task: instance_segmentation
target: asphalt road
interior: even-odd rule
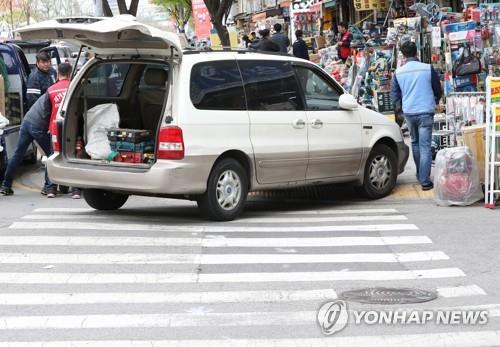
[[[14,197],[0,197],[0,346],[387,346],[500,346],[500,271],[496,268],[500,261],[500,210],[488,210],[479,205],[462,208],[437,207],[432,200],[389,198],[373,202],[346,198],[334,200],[293,201],[256,199],[250,202],[242,220],[228,223],[211,223],[201,217],[193,202],[134,197],[117,212],[98,212],[89,209],[83,200],[75,201],[66,196],[50,200],[33,191],[17,189]],[[332,336],[324,336],[317,322],[317,308],[348,290],[375,286],[424,289],[437,292],[438,298],[426,303],[402,305],[378,305],[346,302],[351,318],[346,328]],[[352,319],[353,311],[393,311],[397,309],[408,311],[488,311],[488,323],[480,325],[448,324],[356,324]]]

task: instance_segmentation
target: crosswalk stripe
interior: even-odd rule
[[[164,238],[160,237],[156,238],[152,237],[94,237],[90,236],[86,237],[74,236],[0,236],[0,245],[13,245],[20,246],[24,245],[51,246],[124,246],[201,246],[201,238]]]
[[[94,209],[90,208],[58,208],[52,207],[54,208],[37,208],[32,211],[35,212],[40,213],[59,212],[75,213],[92,212],[98,212]]]
[[[247,223],[308,223],[331,222],[352,222],[375,221],[396,221],[407,220],[407,217],[400,215],[382,215],[378,216],[353,216],[331,217],[288,217],[284,218],[274,217],[244,218],[239,219],[231,222],[227,222],[227,224]],[[108,220],[110,216],[94,216],[84,215],[56,214],[52,215],[32,214],[21,217],[22,219],[33,220],[62,220],[69,219],[73,220],[81,218],[88,218],[90,217],[95,220]]]
[[[466,286],[462,286],[450,287],[438,288],[437,291],[440,296],[449,298],[456,297],[470,296],[481,295],[486,295],[486,293],[483,289],[476,285],[470,285]]]
[[[331,217],[287,217],[283,218],[275,217],[246,218],[242,218],[230,223],[295,223],[318,222],[350,222],[373,221],[399,221],[409,219],[405,216],[401,215],[380,215],[378,216],[353,216]]]
[[[227,283],[250,282],[300,282],[323,281],[376,281],[399,280],[408,280],[436,278],[449,278],[465,276],[464,272],[457,268],[439,268],[435,269],[386,271],[335,271],[313,272],[268,272],[246,273],[121,273],[65,273],[49,272],[45,273],[11,272],[0,272],[0,283],[25,284],[77,284],[87,283],[92,284],[119,283],[215,283],[222,282]]]
[[[331,209],[305,210],[279,211],[258,211],[259,214],[264,213],[287,214],[347,214],[380,213],[396,213],[398,210],[391,208],[378,209],[380,208],[356,209]],[[54,207],[52,208],[37,208],[32,211],[35,213],[58,213],[62,212],[67,213],[100,213],[94,209],[90,208],[58,208]],[[251,214],[255,212],[249,210],[247,213]]]
[[[338,297],[336,291],[332,289],[316,289],[312,290],[265,290],[243,291],[213,291],[191,292],[124,292],[52,293],[0,293],[0,305],[68,305],[113,304],[137,304],[170,303],[178,304],[185,303],[210,304],[225,303],[255,303],[262,302],[283,303],[297,301],[319,301],[332,300]],[[476,285],[457,287],[452,296],[448,294],[449,288],[445,287],[436,289],[439,296],[444,298],[453,297],[467,297],[486,294],[483,289]],[[473,286],[475,290],[460,290],[460,288],[468,288]]]
[[[95,254],[64,253],[60,254],[46,253],[0,253],[0,263],[7,264],[101,264],[182,264],[195,262],[201,264],[277,264],[300,263],[381,263],[414,262],[444,260],[450,259],[444,252],[438,251],[430,252],[386,253],[304,254],[237,254],[237,257],[233,254],[162,254],[140,253],[117,253]]]
[[[376,237],[329,237],[263,238],[228,238],[221,236],[210,238],[183,238],[147,237],[87,236],[0,236],[0,245],[33,245],[92,246],[190,246],[213,247],[328,247],[355,246],[378,246],[412,244],[428,244],[433,242],[426,236],[398,236]]]
[[[382,213],[395,213],[399,212],[395,209],[390,208],[386,209],[380,209],[375,208],[371,209],[323,209],[313,210],[291,211],[280,211],[279,213],[288,215],[299,214],[309,215],[338,214],[359,214]]]
[[[374,281],[397,280],[410,280],[428,278],[444,278],[461,277],[465,276],[464,272],[457,268],[439,268],[437,269],[414,270],[392,271],[339,271],[317,272],[280,272],[234,273],[208,273],[200,274],[198,280],[201,283],[226,282],[268,282],[311,281]]]
[[[283,238],[231,238],[219,237],[203,239],[202,246],[205,247],[284,247],[330,247],[353,246],[379,246],[405,244],[427,244],[433,242],[426,236],[389,236],[385,237],[333,237]]]
[[[364,336],[332,336],[310,338],[260,339],[239,339],[173,340],[93,340],[89,341],[77,340],[30,342],[8,342],[7,347],[105,347],[113,346],[128,347],[162,347],[166,346],[173,347],[249,347],[311,347],[315,346],[328,347],[385,347],[389,346],[400,347],[414,347],[421,346],[424,342],[426,347],[440,347],[444,346],[463,347],[475,346],[477,347],[496,346],[500,345],[500,330],[478,330],[474,331],[460,331],[433,333]]]
[[[279,326],[302,325],[315,325],[317,311],[285,311],[263,312],[210,312],[198,311],[189,313],[136,314],[100,314],[78,315],[3,316],[0,322],[0,330],[31,329],[78,329],[109,328],[163,328],[213,326],[252,326],[275,325]],[[488,317],[498,317],[500,313],[500,305],[486,305],[472,306],[466,310],[489,310]],[[453,311],[464,309],[460,307],[441,308],[439,309]]]
[[[227,226],[189,225],[172,225],[168,226],[144,224],[120,223],[102,223],[80,222],[67,222],[54,221],[50,222],[15,222],[8,228],[15,229],[46,230],[62,229],[65,230],[97,230],[120,231],[144,231],[177,232],[181,231],[192,232],[225,232],[229,233],[248,232],[303,232],[358,231],[387,231],[410,230],[418,230],[418,227],[413,224],[401,224],[347,225],[307,226],[286,226],[282,227],[268,226],[239,226],[235,225]]]
[[[269,290],[245,291],[191,292],[121,292],[79,293],[0,293],[0,305],[63,305],[86,304],[125,304],[172,303],[178,304],[183,303],[214,304],[212,303],[245,303],[268,302],[279,303],[295,301],[319,301],[335,299],[338,297],[334,289],[319,289],[317,290]]]

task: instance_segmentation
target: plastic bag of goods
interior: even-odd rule
[[[113,128],[117,128],[119,125],[119,112],[116,104],[110,103],[106,104],[100,104],[88,110],[87,113],[86,125],[87,129],[87,143],[85,147],[85,150],[92,159],[107,159],[112,151],[108,140],[107,133],[108,129]]]
[[[470,205],[483,198],[483,195],[480,183],[479,172],[476,161],[468,147],[457,147],[443,149],[438,152],[436,157],[434,175],[434,198],[438,205],[445,206],[457,205],[462,206]]]

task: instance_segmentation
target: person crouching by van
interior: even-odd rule
[[[13,156],[8,162],[3,182],[0,188],[0,195],[8,196],[13,195],[12,184],[15,172],[22,161],[26,152],[35,139],[46,155],[50,154],[52,150],[51,141],[51,136],[48,130],[51,110],[50,109],[50,101],[46,92],[34,103],[26,114],[22,121],[17,146]],[[47,197],[52,198],[56,197],[56,186],[50,181],[46,170],[45,175],[45,188],[47,191]]]
[[[59,65],[58,70],[58,83],[54,85],[52,89],[49,87],[46,92],[35,102],[26,114],[22,121],[17,146],[14,155],[9,161],[5,172],[5,176],[0,189],[0,195],[8,196],[14,194],[12,187],[13,177],[27,150],[35,139],[47,156],[53,154],[51,141],[52,137],[50,133],[54,131],[55,121],[55,117],[69,85],[69,81],[71,74],[71,65],[64,63]],[[47,192],[47,197],[52,198],[56,197],[56,185],[51,182],[45,169],[45,184],[43,190]]]
[[[51,135],[57,133],[57,127],[56,116],[69,86],[72,70],[72,66],[68,63],[61,63],[58,67],[58,76],[57,82],[48,88],[47,91],[48,96],[51,106],[51,112],[49,124],[49,132]],[[81,192],[79,188],[72,187],[72,199],[81,199]]]

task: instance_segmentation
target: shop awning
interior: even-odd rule
[[[328,1],[323,3],[324,7],[327,8],[335,7],[337,4],[336,0],[331,0],[333,1]]]
[[[236,14],[233,18],[233,20],[249,20],[251,16],[251,14],[245,13],[238,13],[240,14]]]
[[[260,12],[262,13],[257,13],[252,15],[252,22],[265,21],[266,17],[266,12]]]

